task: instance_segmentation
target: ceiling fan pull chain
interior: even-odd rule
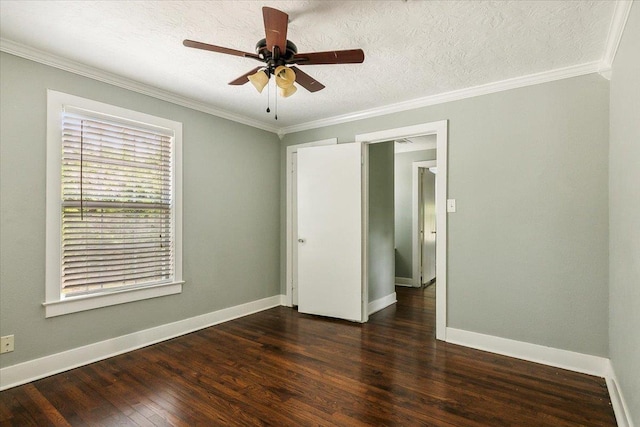
[[[266,111],[268,113],[270,113],[270,85],[267,84],[267,91],[268,103]]]
[[[277,112],[278,110],[278,103],[277,99],[278,99],[277,89],[274,97],[275,97],[275,120],[278,120]]]

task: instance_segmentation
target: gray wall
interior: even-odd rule
[[[609,201],[610,205],[610,238],[609,242],[610,258],[609,286],[610,308],[609,350],[612,363],[635,425],[640,425],[640,5],[636,2],[632,7],[613,67],[611,84]]]
[[[354,141],[355,134],[449,119],[449,197],[457,199],[458,213],[449,214],[448,237],[448,326],[456,328],[598,356],[608,356],[608,128],[609,82],[596,74],[563,80],[286,135],[281,148],[282,159],[287,145],[334,137],[341,142]],[[284,189],[283,168],[281,182]]]
[[[279,294],[279,183],[280,167],[278,138],[273,134],[182,107],[3,53],[0,62],[1,89],[0,110],[0,334],[15,334],[15,352],[0,356],[0,366],[4,367],[28,360],[243,303]],[[182,294],[131,303],[45,319],[42,304],[45,298],[45,161],[46,88],[52,89],[183,122],[184,189],[183,244],[185,286]]]
[[[395,291],[394,244],[394,150],[393,141],[369,145],[369,193],[368,262],[368,270],[369,302],[388,296]]]
[[[396,277],[409,278],[413,278],[413,249],[412,245],[413,221],[412,193],[413,189],[412,164],[419,161],[432,160],[436,159],[436,150],[422,150],[413,152],[397,153],[395,156],[395,182],[394,186],[395,192],[395,242],[396,252],[395,259]]]

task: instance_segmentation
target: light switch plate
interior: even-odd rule
[[[447,212],[453,213],[456,212],[456,200],[454,199],[447,199]]]

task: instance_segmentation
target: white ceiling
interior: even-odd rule
[[[25,1],[1,0],[0,5],[0,33],[4,46],[32,49],[134,81],[235,116],[264,128],[275,130],[339,116],[347,115],[499,81],[602,61],[605,54],[616,1],[470,1],[208,1]],[[303,52],[362,48],[366,54],[364,64],[306,66],[302,69],[325,85],[326,89],[312,94],[301,88],[289,99],[278,98],[278,121],[266,113],[267,91],[259,95],[251,85],[229,86],[228,82],[260,64],[254,60],[183,47],[182,40],[187,38],[249,52],[264,35],[261,7],[267,5],[290,14],[288,37]]]

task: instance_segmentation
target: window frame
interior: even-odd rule
[[[45,301],[42,305],[45,309],[45,317],[51,317],[146,299],[181,293],[184,282],[182,278],[182,123],[159,117],[52,90],[47,90],[47,161],[46,184],[46,284]],[[174,135],[172,163],[173,224],[174,244],[174,277],[172,281],[121,289],[108,290],[83,295],[69,296],[62,295],[61,282],[61,258],[62,252],[61,237],[61,174],[62,114],[65,106],[97,113],[103,116],[108,116],[173,130]]]

